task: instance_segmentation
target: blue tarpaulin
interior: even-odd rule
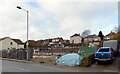
[[[71,66],[79,66],[80,65],[83,58],[76,53],[71,53],[73,54],[67,54],[63,56],[60,57],[56,62],[56,64],[61,64]]]

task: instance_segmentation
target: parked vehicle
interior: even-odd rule
[[[117,40],[107,40],[109,41],[104,41],[103,43],[103,47],[112,47],[114,51],[117,51]]]
[[[99,48],[97,52],[95,54],[95,59],[97,62],[104,61],[113,61],[115,57],[115,50],[114,52],[113,48],[109,47],[102,47],[100,48]]]
[[[117,42],[119,41],[115,40],[107,40],[109,41],[104,41],[103,43],[103,47],[109,47],[113,48],[113,49],[115,52],[115,56],[118,56],[117,45],[118,43]]]

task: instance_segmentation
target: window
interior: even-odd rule
[[[14,44],[12,43],[11,41],[10,45]]]
[[[109,48],[103,48],[98,51],[99,52],[109,52]]]

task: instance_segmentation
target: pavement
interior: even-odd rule
[[[13,59],[3,58],[0,60],[4,60],[17,62],[28,63],[32,63],[32,61],[23,60]]]
[[[115,60],[113,64],[100,64],[98,65],[95,61],[95,63],[88,67],[83,67],[80,66],[76,67],[78,66],[73,67],[75,66],[70,66],[56,65],[50,64],[38,63],[30,61],[22,60],[11,59],[7,59],[3,58],[2,61],[2,71],[5,72],[118,72],[118,58]]]

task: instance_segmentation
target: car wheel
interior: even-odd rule
[[[96,61],[98,65],[99,63],[100,65],[100,61]]]
[[[109,61],[110,64],[114,63],[113,62],[113,59]]]

